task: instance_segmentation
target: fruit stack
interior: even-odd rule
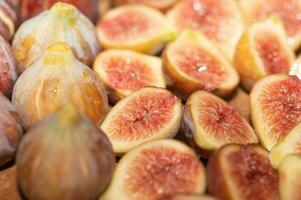
[[[0,200],[9,200],[215,200],[301,200],[301,56],[297,58],[301,48],[301,0],[97,0],[47,0],[1,0],[0,6],[0,120]]]

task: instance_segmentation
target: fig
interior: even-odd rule
[[[285,31],[281,22],[278,18],[272,17],[253,24],[242,36],[238,44],[235,55],[235,65],[240,75],[242,84],[247,91],[250,91],[255,82],[262,77],[270,74],[285,73],[289,73],[291,66],[294,61],[295,57],[293,50],[286,42],[286,35]]]
[[[100,42],[105,49],[115,48],[132,50],[148,54],[155,54],[159,52],[165,44],[174,38],[176,34],[175,30],[171,26],[168,22],[164,15],[158,11],[152,8],[142,5],[126,5],[115,8],[107,12],[103,17],[98,24],[97,29],[98,37]]]
[[[15,155],[16,149],[22,136],[22,130],[21,121],[16,110],[9,100],[0,93],[0,111],[1,109],[0,116],[0,166],[2,166],[13,159]]]
[[[279,186],[278,183],[279,177],[277,171],[272,168],[268,158],[268,152],[261,147],[256,145],[243,145],[231,144],[223,147],[214,153],[212,157],[211,157],[207,166],[207,176],[209,192],[218,199],[229,200],[235,199],[244,200],[258,199],[263,200],[278,200],[278,190]]]
[[[85,200],[96,199],[109,183],[112,176],[115,164],[114,154],[110,142],[104,133],[88,118],[77,110],[73,104],[67,104],[51,115],[38,122],[34,127],[27,132],[20,144],[17,154],[16,162],[17,168],[17,176],[20,187],[26,198],[33,200],[40,199],[49,200],[58,199],[62,200],[69,199],[76,199]]]
[[[16,166],[11,166],[13,167],[10,167],[1,171],[0,172],[0,183],[1,200],[22,200],[21,194],[20,193],[18,189],[17,183]]]
[[[230,63],[216,48],[213,44],[212,44],[199,32],[191,30],[184,30],[177,39],[169,44],[163,53],[164,69],[172,83],[172,88],[185,98],[194,92],[203,89],[215,93],[223,97],[233,91],[240,81],[237,73]]]
[[[67,43],[57,43],[47,48],[42,56],[21,75],[15,84],[12,97],[12,101],[21,117],[24,127],[29,128],[35,123],[49,114],[56,111],[62,105],[69,102],[74,103],[80,111],[87,115],[91,120],[97,124],[100,124],[108,110],[108,102],[104,87],[102,83],[95,73],[88,67],[80,62],[74,57],[70,48]]]
[[[300,80],[301,78],[301,56],[299,56],[292,65],[289,73],[290,75],[297,76]]]
[[[282,20],[288,36],[287,41],[294,49],[298,49],[301,44],[301,22],[299,16],[301,12],[301,5],[299,0],[263,0],[265,1],[259,0],[241,0],[238,1],[246,22],[249,25],[261,19],[266,18],[270,16],[277,16]]]
[[[112,182],[100,198],[102,200],[111,200],[115,199],[130,200],[156,200],[179,193],[196,194],[202,194],[205,189],[205,176],[204,167],[195,154],[188,146],[176,140],[170,139],[165,139],[161,140],[157,140],[145,143],[134,149],[121,158],[117,166],[113,176]]]
[[[262,145],[268,150],[271,150],[276,143],[282,140],[297,123],[301,121],[301,81],[297,77],[284,74],[278,74],[276,75],[270,75],[263,78],[254,85],[250,94],[251,116],[253,125]]]
[[[249,124],[251,121],[250,101],[249,93],[248,95],[242,88],[238,88],[234,94],[228,101],[228,102],[234,109],[238,111],[240,115],[246,119]]]
[[[178,0],[151,0],[153,1],[145,0],[113,0],[115,6],[117,6],[130,3],[137,3],[146,5],[162,11],[166,11],[174,5]]]
[[[79,60],[87,65],[91,65],[95,58],[100,48],[97,38],[96,32],[92,23],[72,5],[58,2],[50,10],[46,11],[31,19],[23,23],[18,30],[14,38],[12,48],[13,46],[13,51],[17,64],[18,72],[21,73],[40,57],[48,46],[58,42],[66,42],[71,47],[74,54]]]
[[[107,115],[100,127],[107,135],[112,143],[114,152],[118,154],[122,154],[127,152],[139,145],[148,141],[156,139],[170,138],[176,135],[180,126],[183,114],[183,107],[180,100],[173,94],[166,89],[149,87],[140,89],[118,102],[110,111]]]
[[[219,47],[228,59],[232,60],[235,50],[236,45],[244,29],[244,23],[236,0],[222,0],[224,1],[216,0],[182,0],[172,9],[168,12],[167,16],[169,20],[173,26],[180,30],[187,28],[195,29],[201,31],[213,42]]]
[[[162,200],[216,200],[215,198],[208,195],[194,195],[180,194],[176,194],[178,195],[173,195],[175,196],[159,199]]]
[[[252,127],[248,123],[235,109],[222,99],[212,94],[205,91],[197,91],[189,97],[186,103],[184,111],[184,124],[186,128],[185,134],[187,138],[196,144],[202,151],[210,153],[224,145],[232,143],[241,144],[245,144],[258,143],[258,139]],[[202,155],[206,157],[208,155]]]
[[[150,86],[165,88],[166,86],[164,75],[162,67],[162,63],[161,59],[153,56],[150,56],[135,52],[126,50],[108,50],[99,54],[96,59],[94,63],[94,69],[101,79],[109,92],[109,95],[112,102],[115,102],[127,96],[138,89],[143,87]]]
[[[16,29],[17,21],[17,5],[16,5],[19,1],[13,0],[15,1],[9,0],[3,0],[1,1],[0,2],[0,35],[1,35],[8,41],[10,41],[14,35]]]

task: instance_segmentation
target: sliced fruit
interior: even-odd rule
[[[166,19],[164,15],[158,11],[152,8],[142,5],[124,5],[111,10],[103,17],[99,23],[97,28],[98,36],[100,42],[105,49],[114,48],[127,49],[150,54],[155,54],[162,49],[165,43],[166,43],[174,38],[176,34],[174,30],[169,24]]]
[[[250,124],[251,120],[250,101],[249,93],[248,95],[243,89],[239,88],[238,88],[234,94],[228,101],[228,102],[233,108],[239,112],[241,116],[243,116]]]
[[[301,184],[300,179],[301,181],[301,157],[297,155],[292,154],[285,157],[283,161],[281,162],[279,170],[279,175],[280,179],[279,183],[280,199],[285,200],[297,200],[301,199],[301,189],[300,191]]]
[[[181,0],[167,15],[169,21],[179,30],[186,28],[190,28],[200,30],[217,45],[221,49],[228,59],[232,60],[235,50],[236,45],[244,29],[244,25],[242,17],[238,6],[236,0],[222,0],[224,1],[216,0]]]
[[[215,46],[208,41],[208,39],[199,32],[187,29],[181,33],[179,37],[173,42],[168,45],[163,54],[165,70],[172,83],[172,87],[183,96],[186,97],[198,90],[203,89],[210,91],[222,96],[228,94],[235,89],[239,82],[238,74],[232,66],[215,47]]]
[[[176,194],[178,195],[173,195],[175,196],[159,199],[162,200],[216,200],[215,198],[207,195],[194,195],[180,194]]]
[[[251,25],[253,23],[259,20],[273,15],[279,17],[283,21],[286,31],[288,35],[288,42],[292,47],[296,49],[300,46],[301,42],[301,22],[300,18],[301,8],[301,4],[299,0],[243,0],[238,1],[241,8],[247,24]]]
[[[262,77],[270,74],[283,73],[289,73],[291,65],[294,61],[295,57],[293,50],[286,42],[286,34],[282,24],[279,19],[274,17],[269,18],[253,24],[242,36],[239,42],[237,47],[234,61],[241,78],[242,84],[246,90],[250,91],[252,87],[257,80]]]
[[[0,183],[1,200],[22,200],[21,194],[18,189],[18,187],[16,175],[16,166],[13,166],[1,171],[0,172]]]
[[[129,3],[137,3],[142,4],[158,9],[162,11],[165,11],[172,7],[178,0],[145,0],[113,0],[115,6],[116,4],[117,6]]]
[[[114,152],[120,154],[127,152],[137,146],[150,140],[168,138],[172,137],[177,133],[180,126],[183,114],[183,107],[180,100],[173,94],[167,90],[158,88],[147,87],[138,90],[117,103],[110,111],[101,125],[101,129],[107,134],[113,146]]]
[[[250,95],[251,109],[251,116],[254,127],[257,134],[262,144],[266,149],[271,150],[274,145],[278,142],[281,141],[296,124],[301,121],[301,81],[296,77],[283,74],[279,74],[277,75],[271,75],[264,78],[257,82],[254,86]]]
[[[112,182],[106,191],[100,198],[102,200],[122,199],[123,200],[157,200],[161,198],[179,193],[196,194],[200,194],[204,192],[205,188],[205,178],[204,167],[195,154],[189,147],[178,141],[170,139],[163,140],[158,140],[146,143],[136,148],[124,156],[120,161],[115,171]]]
[[[217,149],[226,144],[233,143],[239,144],[243,144],[258,143],[258,139],[253,129],[247,122],[235,109],[220,98],[216,96],[205,91],[199,91],[190,96],[185,106],[184,119],[185,126],[187,126],[189,132],[185,134],[189,137],[187,138],[192,138],[199,148],[206,151],[212,151]]]
[[[162,67],[162,63],[161,59],[153,56],[149,56],[131,51],[125,50],[108,50],[99,54],[96,59],[94,63],[94,69],[101,79],[109,92],[109,95],[112,102],[115,102],[127,96],[133,92],[143,87],[150,86],[165,88],[166,86],[165,80]]]
[[[219,199],[228,200],[250,200],[254,199],[267,200],[278,200],[278,175],[277,171],[273,169],[269,162],[268,156],[268,152],[256,145],[240,145],[232,144],[224,146],[220,149],[211,157],[207,166],[207,176],[209,191],[211,194]]]
[[[298,77],[300,80],[301,78],[301,56],[299,56],[292,65],[289,73],[290,75],[294,75]]]

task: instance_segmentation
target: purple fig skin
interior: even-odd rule
[[[0,14],[1,12],[0,19],[0,35],[1,35],[6,39],[4,40],[10,41],[13,37],[15,33],[17,23],[18,15],[18,6],[20,2],[19,0],[3,0],[1,1],[0,2]]]
[[[47,117],[33,126],[27,133],[22,141],[18,150],[16,161],[18,182],[25,197],[31,200],[95,200],[107,186],[111,180],[115,164],[115,159],[111,143],[104,133],[89,119],[78,111],[71,104],[63,107],[57,112]]]

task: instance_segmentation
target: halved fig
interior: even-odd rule
[[[249,93],[248,95],[243,89],[239,88],[238,88],[234,94],[228,101],[229,104],[239,112],[241,116],[243,116],[250,124],[251,120],[250,101]]]
[[[301,157],[297,155],[292,154],[287,156],[286,156],[282,162],[281,162],[279,170],[279,176],[280,180],[279,183],[279,187],[280,199],[285,200],[297,200],[301,199],[301,192],[300,188],[301,184],[300,179],[301,181]]]
[[[172,83],[172,87],[185,98],[197,90],[204,89],[215,93],[222,96],[226,95],[235,89],[239,82],[239,78],[237,73],[230,63],[227,60],[206,37],[199,32],[187,29],[181,33],[179,37],[173,42],[168,45],[163,54],[163,58],[165,70]]]
[[[190,28],[202,31],[205,35],[209,38],[221,49],[228,59],[232,60],[235,50],[236,45],[244,29],[244,23],[236,0],[181,0],[167,15],[169,21],[179,30],[186,28]]]
[[[243,15],[247,24],[250,25],[255,22],[261,19],[271,16],[276,16],[280,18],[283,22],[288,36],[288,43],[295,49],[299,48],[301,44],[301,22],[300,18],[301,8],[301,4],[299,0],[240,0],[239,3]]]
[[[159,58],[142,54],[127,50],[108,50],[99,54],[96,59],[94,63],[94,69],[101,79],[109,92],[109,95],[112,102],[115,102],[127,96],[138,89],[143,87],[150,86],[165,88],[166,86],[165,80],[162,67],[162,60]]]
[[[279,199],[278,194],[278,181],[279,179],[277,171],[272,168],[268,158],[268,152],[261,147],[256,145],[240,145],[233,144],[224,146],[220,149],[211,157],[207,166],[207,176],[209,191],[212,195],[219,199],[228,200],[251,200],[255,199],[266,200],[275,200]]]
[[[301,78],[301,56],[299,56],[292,65],[289,73],[290,75],[297,76],[300,80]]]
[[[178,0],[145,0],[113,0],[115,6],[117,6],[130,3],[137,3],[146,5],[157,9],[163,11],[165,11],[172,7]]]
[[[22,196],[18,189],[17,178],[17,173],[16,166],[13,166],[1,171],[0,172],[0,182],[1,200],[23,200]]]
[[[111,200],[115,199],[130,200],[156,200],[179,193],[194,194],[202,194],[205,189],[205,176],[204,167],[195,154],[188,146],[178,141],[170,139],[166,139],[162,140],[158,140],[146,143],[136,148],[121,158],[113,176],[113,179],[110,185],[100,198],[102,200]]]
[[[125,153],[137,146],[148,141],[156,139],[171,138],[177,133],[180,126],[183,114],[183,107],[180,100],[173,94],[167,90],[158,88],[147,87],[138,90],[117,103],[108,114],[101,125],[101,129],[106,133],[112,143],[114,152],[118,154]]]
[[[206,152],[213,151],[228,143],[245,144],[258,143],[258,139],[253,129],[248,123],[235,109],[220,98],[216,96],[205,91],[198,91],[191,95],[186,103],[185,107],[184,116],[184,123],[187,128],[185,134],[189,140],[193,140],[194,143],[202,150]]]
[[[99,23],[97,28],[98,36],[100,42],[105,49],[114,48],[127,49],[149,54],[155,54],[160,51],[165,44],[166,43],[174,38],[176,33],[172,27],[168,22],[163,14],[156,10],[152,8],[142,5],[136,5],[133,4],[121,6],[111,10],[105,14]]]
[[[270,74],[283,73],[289,73],[291,65],[294,61],[295,57],[293,50],[286,42],[286,34],[282,24],[279,19],[274,17],[269,18],[253,24],[242,36],[238,44],[235,55],[235,66],[239,73],[241,78],[242,84],[246,90],[250,91],[252,87],[257,80],[262,77]]]
[[[196,195],[180,194],[176,194],[178,195],[173,195],[175,196],[159,199],[162,200],[216,200],[215,198],[208,195]]]
[[[260,80],[254,85],[250,95],[251,109],[251,117],[256,132],[262,144],[266,149],[271,150],[276,143],[282,140],[297,123],[301,121],[301,81],[297,77],[284,74],[280,74],[276,75],[269,75]]]

